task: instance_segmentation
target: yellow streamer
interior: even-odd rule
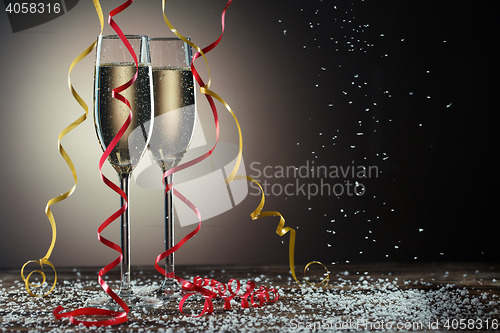
[[[217,94],[209,89],[211,82],[211,77],[207,59],[201,48],[187,39],[178,32],[169,21],[165,14],[165,6],[166,0],[162,0],[162,8],[164,20],[171,31],[179,38],[197,50],[203,57],[205,61],[209,78],[208,82],[202,87],[200,87],[200,92],[216,99],[229,111],[233,118],[238,129],[239,143],[239,149],[235,165],[231,173],[224,181],[228,184],[235,180],[245,179],[252,182],[259,186],[262,194],[261,201],[257,208],[250,214],[253,220],[269,216],[278,216],[280,219],[276,232],[279,236],[283,236],[287,233],[290,232],[289,251],[289,263],[292,276],[299,285],[302,285],[296,277],[294,260],[295,244],[295,230],[290,227],[285,227],[285,219],[278,211],[268,211],[262,212],[265,201],[265,194],[260,184],[254,178],[244,175],[235,176],[241,164],[243,146],[241,129],[237,117],[227,102]],[[326,285],[329,280],[329,271],[325,265],[318,261],[312,261],[307,264],[304,269],[304,276],[309,267],[314,264],[318,264],[324,267],[326,271],[325,278],[317,284],[313,284],[306,280],[309,285],[316,286]]]
[[[250,181],[256,184],[260,188],[261,192],[261,200],[258,206],[251,214],[251,218],[254,220],[264,217],[271,216],[275,216],[280,218],[280,220],[276,232],[279,236],[283,236],[287,233],[290,232],[289,249],[289,263],[290,269],[292,276],[296,282],[300,285],[302,285],[298,280],[296,276],[294,260],[295,244],[296,233],[294,229],[290,227],[285,227],[285,219],[279,212],[275,211],[266,211],[262,212],[265,202],[265,195],[263,190],[261,186],[258,181],[253,178],[249,176],[243,175],[239,175],[234,178],[234,180],[241,180],[241,179]],[[306,280],[306,283],[312,286],[317,286],[326,285],[329,280],[329,270],[325,265],[318,261],[312,261],[307,264],[304,269],[304,277],[306,274],[307,270],[310,266],[314,264],[318,264],[324,267],[326,271],[325,278],[320,282],[316,284],[311,283]]]
[[[75,183],[71,189],[60,195],[49,200],[45,208],[45,212],[50,223],[52,231],[52,239],[48,250],[44,257],[38,260],[31,260],[25,263],[21,269],[21,275],[27,291],[31,296],[40,297],[44,297],[51,293],[55,288],[57,281],[57,273],[55,267],[49,260],[55,245],[57,233],[55,219],[50,208],[53,205],[66,199],[75,191],[78,180],[75,167],[69,156],[63,147],[61,143],[62,138],[86,120],[88,116],[88,106],[76,91],[72,85],[70,76],[73,69],[79,62],[92,52],[96,45],[97,39],[92,44],[73,60],[70,66],[68,74],[68,83],[71,93],[78,103],[84,109],[85,113],[64,129],[60,133],[58,137],[58,149],[61,155],[66,162],[70,169]],[[53,285],[47,293],[41,295],[37,295],[32,292],[30,288],[39,288],[45,283],[46,279],[45,273],[41,270],[35,270],[31,272],[25,277],[24,272],[25,267],[31,263],[38,263],[42,270],[44,263],[53,269],[55,275]],[[99,18],[101,29],[100,33],[102,36],[104,24],[104,19],[101,6],[98,0],[93,0]],[[28,281],[33,273],[39,273],[42,277],[42,283],[35,284]]]

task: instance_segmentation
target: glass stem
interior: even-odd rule
[[[174,210],[173,193],[172,189],[165,193],[165,250],[167,251],[171,249],[175,244],[174,229]],[[165,269],[166,273],[165,284],[171,284],[175,283],[174,272],[174,252],[165,258]],[[168,176],[165,180],[165,191],[168,184],[173,182],[173,174]]]
[[[121,245],[123,256],[121,264],[121,283],[120,294],[122,295],[131,293],[131,277],[130,254],[131,253],[130,246],[130,212],[129,208],[130,204],[129,195],[129,186],[130,174],[126,173],[121,173],[119,176],[121,190],[126,194],[128,204],[126,210],[121,216]],[[121,208],[126,202],[124,198],[120,196]]]

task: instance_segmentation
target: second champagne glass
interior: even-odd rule
[[[154,118],[153,133],[149,145],[152,156],[164,173],[168,170],[178,165],[189,147],[193,136],[196,118],[194,82],[191,67],[191,47],[179,38],[149,38],[152,66],[154,98]],[[174,253],[165,259],[166,277],[157,294],[159,298],[166,299],[181,297],[181,289],[174,277]],[[174,207],[172,190],[165,193],[165,250],[171,249],[174,245]],[[173,174],[164,179],[165,186],[173,181]]]
[[[100,35],[97,44],[94,96],[94,118],[96,131],[101,147],[105,151],[124,124],[131,111],[132,114],[131,123],[108,157],[108,161],[118,174],[121,189],[126,194],[128,206],[126,210],[121,216],[121,246],[123,254],[121,265],[121,286],[118,294],[130,308],[136,307],[147,308],[160,306],[161,302],[153,298],[138,296],[132,290],[131,284],[130,247],[129,181],[132,172],[139,162],[146,150],[151,134],[153,121],[152,116],[152,82],[148,40],[147,36],[125,36],[136,53],[138,61],[137,67],[132,57],[119,37],[115,35],[107,36]],[[132,79],[137,69],[138,73],[136,80],[132,85],[120,93],[124,97],[130,102],[131,110],[126,104],[112,96],[112,91]],[[114,309],[117,305],[108,297],[88,301],[88,305]],[[121,206],[126,202],[121,196]]]

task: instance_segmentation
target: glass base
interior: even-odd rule
[[[182,289],[180,284],[174,279],[165,279],[159,289],[156,290],[155,294],[156,298],[162,300],[162,301],[177,300],[181,299],[185,294],[185,291]]]
[[[132,292],[127,293],[123,293],[119,292],[118,295],[127,305],[131,309],[155,309],[160,307],[164,304],[162,301],[153,297],[144,296],[136,294]],[[123,311],[120,305],[114,301],[111,297],[107,296],[103,297],[99,297],[88,300],[86,304],[87,306],[115,311]]]

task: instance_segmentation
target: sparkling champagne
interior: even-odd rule
[[[132,113],[131,123],[107,159],[118,173],[131,173],[138,163],[146,149],[151,129],[150,125],[152,109],[151,65],[139,64],[137,80],[128,88],[120,93],[130,102]],[[112,96],[112,90],[128,82],[134,76],[136,68],[134,63],[121,63],[107,64],[99,64],[96,75],[94,95],[96,99],[95,120],[97,135],[103,151],[107,148],[125,122],[129,114],[130,110],[127,105]]]
[[[194,130],[196,116],[195,103],[195,95],[192,72],[190,67],[153,67],[154,115],[153,133],[149,146],[152,156],[162,169],[166,170],[175,166],[179,163],[187,150],[191,141]]]

